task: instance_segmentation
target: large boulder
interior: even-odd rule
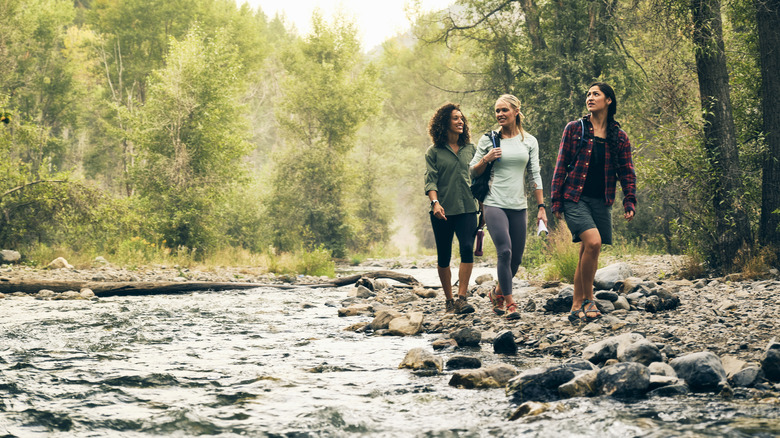
[[[638,341],[645,338],[641,335],[636,333],[625,333],[620,335],[608,338],[587,346],[582,353],[582,358],[596,364],[602,364],[611,359],[618,359],[618,347],[622,344],[627,345]]]
[[[454,332],[451,336],[457,343],[459,347],[478,347],[481,341],[482,335],[480,331],[473,328],[467,327]]]
[[[499,354],[515,355],[517,353],[518,349],[513,332],[508,330],[499,334],[493,341],[494,353]]]
[[[618,343],[617,355],[617,359],[622,362],[636,362],[641,364],[647,366],[654,362],[661,362],[663,358],[661,353],[657,346],[644,338],[631,342]]]
[[[727,378],[726,373],[719,358],[711,352],[705,351],[685,355],[674,359],[670,363],[679,378],[684,379],[690,389],[694,391],[716,391],[721,382],[725,382]]]
[[[389,323],[394,319],[403,315],[399,312],[391,309],[383,309],[377,312],[372,322],[367,326],[372,330],[377,330],[386,329],[389,327]]]
[[[407,315],[402,316],[391,320],[388,326],[388,333],[392,335],[403,336],[410,336],[418,334],[421,331],[424,318],[422,312],[412,312]]]
[[[647,392],[650,385],[650,373],[647,367],[641,364],[634,362],[625,362],[605,367],[598,371],[597,376],[596,384],[602,394],[618,397],[637,397],[642,396]]]
[[[621,285],[624,280],[632,276],[632,272],[630,267],[627,263],[619,262],[597,270],[594,280],[594,287],[597,289],[604,289],[609,290],[614,288],[616,284],[620,283]]]
[[[74,269],[74,267],[68,263],[66,259],[62,257],[58,257],[47,265],[45,269]]]
[[[565,398],[582,397],[592,396],[597,394],[597,377],[599,370],[594,368],[593,370],[577,372],[573,379],[559,386],[558,391],[561,397]]]
[[[15,263],[21,261],[21,256],[19,252],[12,250],[2,250],[0,253],[0,263]]]

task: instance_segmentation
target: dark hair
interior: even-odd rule
[[[460,147],[464,146],[469,142],[470,138],[468,123],[459,105],[452,103],[446,103],[436,110],[429,123],[428,132],[435,147],[445,147],[448,139],[447,133],[449,128],[452,111],[456,110],[460,111],[463,117],[464,126],[463,133],[460,134],[457,142]]]
[[[621,124],[614,119],[617,109],[617,99],[614,91],[611,86],[603,82],[595,82],[588,87],[590,88],[597,86],[607,99],[608,98],[612,100],[608,107],[607,114],[607,143],[617,148],[618,140],[618,134]]]

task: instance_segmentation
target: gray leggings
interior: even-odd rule
[[[484,205],[485,220],[492,240],[496,248],[498,258],[497,267],[497,276],[503,295],[512,295],[512,281],[521,263],[526,240],[527,226],[527,209],[519,210],[505,209]]]

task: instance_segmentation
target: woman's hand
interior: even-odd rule
[[[632,210],[624,213],[624,218],[628,221],[630,222],[633,219],[635,212]]]
[[[563,216],[561,211],[556,211],[554,214],[557,220],[559,221],[563,219]]]
[[[435,202],[437,203],[434,203],[433,210],[432,210],[434,217],[439,218],[437,219],[447,220],[446,217],[445,212],[443,208],[439,202]]]
[[[542,221],[544,224],[547,228],[548,220],[546,213],[546,208],[539,208],[538,211],[537,218],[537,223],[539,222],[538,221]]]
[[[501,148],[493,148],[483,157],[487,164],[488,163],[489,163],[501,158]]]

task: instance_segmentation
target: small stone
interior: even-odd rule
[[[454,356],[447,360],[446,365],[447,369],[479,369],[482,365],[481,361],[477,358],[468,356]]]

